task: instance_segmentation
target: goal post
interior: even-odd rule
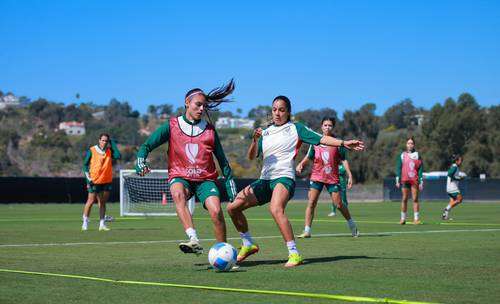
[[[120,170],[120,216],[176,216],[176,209],[170,191],[168,181],[168,170],[153,170],[147,175],[142,177],[136,174],[134,170]],[[194,195],[188,202],[189,211],[193,215],[195,206]]]

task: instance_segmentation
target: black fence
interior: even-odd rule
[[[0,203],[76,203],[80,204],[85,202],[87,198],[86,184],[84,178],[43,177],[0,177]],[[294,199],[307,199],[307,182],[303,181],[297,181],[297,187]],[[120,197],[119,194],[119,178],[114,177],[109,202],[118,202]],[[238,190],[242,189],[256,179],[236,179],[235,181]],[[219,180],[217,182],[223,201],[227,201],[227,197],[223,181]]]
[[[467,178],[459,182],[460,189],[465,201],[500,201],[500,179],[487,179],[483,180],[477,179],[471,179]],[[424,190],[420,194],[421,200],[447,200],[448,196],[446,192],[446,178],[444,177],[437,179],[428,179],[424,180]],[[394,178],[385,178],[383,184],[383,195],[384,201],[397,201],[401,200],[401,190],[396,188]]]

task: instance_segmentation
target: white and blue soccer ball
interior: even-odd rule
[[[231,245],[227,243],[221,242],[211,247],[209,251],[208,257],[209,263],[213,266],[216,271],[220,271],[222,272],[231,270],[236,263],[237,255],[237,250]]]

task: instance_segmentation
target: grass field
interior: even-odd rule
[[[368,297],[364,299],[348,298],[360,302],[366,302],[372,298],[445,303],[500,303],[500,203],[467,203],[453,210],[454,221],[441,222],[440,215],[445,203],[423,203],[421,212],[423,225],[399,225],[399,203],[365,203],[351,204],[350,208],[362,234],[358,239],[350,237],[346,222],[341,217],[328,218],[328,204],[319,204],[317,218],[313,226],[313,239],[298,240],[298,247],[307,263],[291,270],[283,267],[287,257],[286,247],[265,206],[248,211],[251,231],[262,251],[243,262],[238,272],[216,273],[208,267],[207,254],[198,257],[180,253],[176,242],[186,237],[176,217],[148,218],[117,218],[109,232],[97,232],[97,209],[94,209],[89,232],[80,232],[82,205],[0,205],[0,303],[264,303],[327,303],[344,302],[337,296]],[[198,207],[195,214],[195,223],[206,250],[214,243],[211,224],[205,211]],[[296,234],[300,233],[303,227],[304,203],[293,202],[286,208]],[[235,291],[196,289],[197,286],[308,293],[312,295],[282,295]],[[239,247],[236,230],[226,216],[230,243]],[[108,214],[118,217],[118,204],[109,204]],[[78,275],[84,277],[54,276],[48,274]],[[11,270],[40,273],[17,273]],[[163,283],[146,285],[139,282]],[[326,295],[334,295],[329,300]]]

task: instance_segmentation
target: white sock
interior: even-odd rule
[[[299,254],[298,250],[297,250],[295,241],[294,240],[286,242],[287,247],[289,252],[289,256],[291,254]]]
[[[353,219],[352,218],[348,220],[347,223],[350,229],[352,229],[356,227],[356,225]]]
[[[239,233],[241,238],[242,238],[243,246],[250,246],[254,243],[250,233],[248,231],[244,233],[241,232]]]
[[[447,211],[451,210],[452,206],[451,208],[451,204],[448,204],[446,208],[444,209]]]
[[[406,220],[406,212],[401,212],[401,220]]]
[[[100,227],[104,227],[105,225],[105,220],[104,219],[100,219],[99,224]]]
[[[414,212],[414,220],[418,220],[419,218],[419,212]]]
[[[311,232],[311,227],[309,226],[305,226],[304,228],[304,232],[309,233]]]
[[[199,240],[195,229],[190,227],[184,231],[186,232],[186,233],[190,240],[193,240],[197,241]]]
[[[84,215],[82,216],[83,220],[84,223],[88,223],[89,220],[87,216]]]

